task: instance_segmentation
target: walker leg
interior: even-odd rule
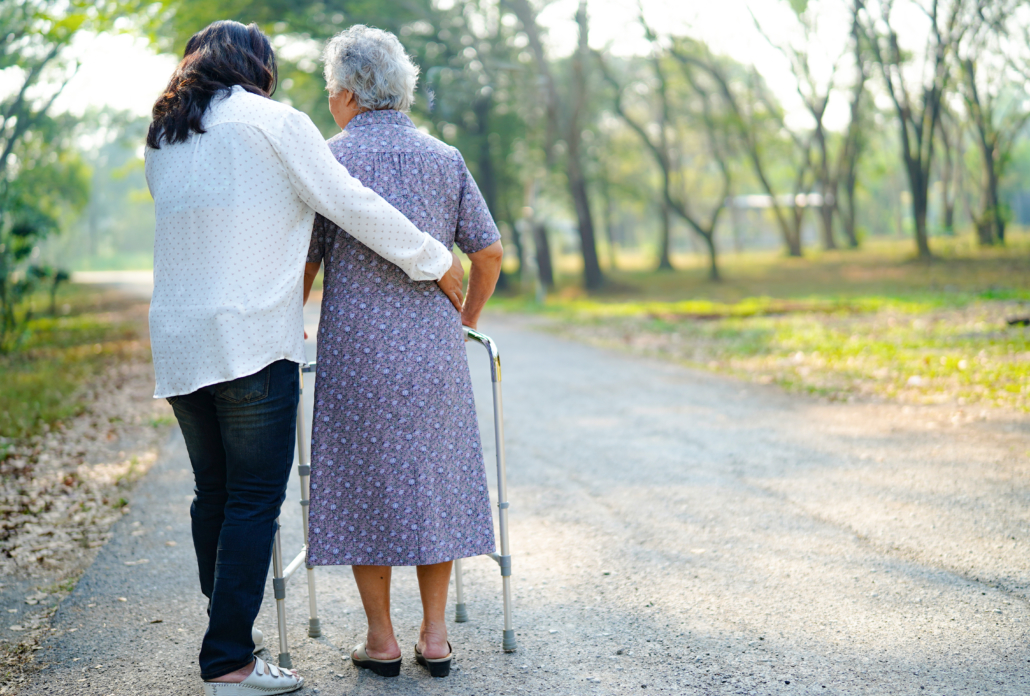
[[[493,407],[495,444],[497,463],[498,519],[500,542],[500,553],[491,554],[492,558],[498,562],[502,574],[503,592],[504,625],[502,647],[505,652],[511,652],[517,649],[513,626],[511,592],[511,558],[508,533],[508,507],[503,426],[503,409],[501,385],[501,363],[496,344],[488,337],[469,327],[463,327],[465,338],[477,341],[485,347],[491,360],[491,378],[493,390]]]
[[[508,535],[508,506],[506,483],[506,470],[503,433],[503,406],[502,401],[500,371],[497,369],[493,387],[493,392],[495,443],[497,458],[497,480],[499,519],[500,547],[499,561],[503,585],[504,628],[503,632],[502,649],[506,652],[514,652],[517,648],[513,626],[511,594],[511,559]]]
[[[276,604],[280,650],[278,660],[278,666],[289,669],[293,667],[288,648],[285,603],[285,588],[286,584],[283,575],[284,568],[283,564],[279,524],[277,518],[273,549],[273,587]]]
[[[298,402],[297,425],[297,445],[299,462],[298,469],[300,485],[304,545],[307,549],[309,542],[310,472],[310,453],[307,442],[304,437],[305,433],[305,423],[303,397]],[[318,618],[314,567],[306,564],[306,570],[309,599],[309,624],[308,633],[309,637],[316,638],[321,636],[320,622]],[[302,367],[300,387],[303,396],[303,369]]]
[[[455,582],[456,596],[455,622],[460,623],[467,622],[469,619],[467,610],[463,595],[462,562],[461,558],[454,561]]]

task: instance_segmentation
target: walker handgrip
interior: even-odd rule
[[[464,325],[462,328],[466,340],[470,339],[479,343],[484,346],[487,351],[491,361],[491,374],[492,382],[497,383],[501,382],[501,366],[499,354],[496,344],[491,338],[480,332]]]

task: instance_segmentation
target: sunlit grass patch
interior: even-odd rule
[[[913,261],[910,240],[871,239],[861,250],[809,251],[804,259],[785,258],[775,250],[722,255],[724,282],[709,283],[700,260],[674,259],[685,270],[672,273],[649,271],[640,263],[609,274],[610,284],[600,293],[588,296],[567,276],[541,305],[524,295],[491,299],[492,308],[550,317],[553,330],[588,341],[661,357],[761,382],[844,400],[860,396],[911,401],[994,405],[1028,410],[1030,404],[1030,328],[1008,325],[1007,319],[1030,316],[1030,233],[1017,229],[1005,247],[979,249],[970,235],[935,239],[933,262]]]
[[[870,298],[859,305],[869,311],[812,312],[807,311],[778,315],[733,310],[711,320],[652,313],[652,309],[594,314],[571,307],[563,310],[552,308],[557,331],[605,345],[616,346],[758,381],[843,399],[858,395],[883,397],[923,403],[953,401],[959,404],[979,403],[1030,410],[1030,328],[1007,325],[1006,318],[1030,311],[1030,305],[1016,301],[977,300],[960,307]]]
[[[112,362],[137,356],[147,351],[147,345],[140,340],[138,317],[129,316],[130,304],[98,289],[72,286],[61,290],[58,298],[59,312],[57,317],[41,316],[31,321],[22,348],[0,358],[0,460],[4,457],[4,445],[18,438],[29,437],[81,412],[84,406],[74,395],[80,386]]]

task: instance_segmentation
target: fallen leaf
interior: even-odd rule
[[[128,601],[127,598],[123,597],[119,597],[118,596],[117,601],[122,602],[126,602]]]
[[[177,542],[173,541],[166,541],[165,544],[166,546],[173,547],[177,545]]]

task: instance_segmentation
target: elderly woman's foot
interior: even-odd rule
[[[364,646],[366,655],[375,660],[395,660],[401,657],[401,650],[392,632],[389,636],[375,635],[371,632],[368,632]]]
[[[451,647],[447,639],[445,626],[442,621],[438,623],[423,620],[419,639],[415,646],[415,656],[418,663],[429,671],[432,677],[445,677],[449,675],[452,659]]]
[[[446,658],[451,653],[446,627],[443,623],[429,622],[424,620],[420,629],[419,638],[416,646],[420,654],[428,659]]]

